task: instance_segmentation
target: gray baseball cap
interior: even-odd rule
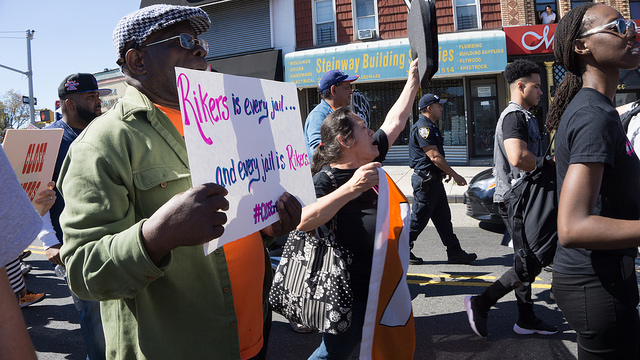
[[[127,43],[134,41],[138,47],[153,33],[183,21],[189,21],[197,36],[208,30],[211,22],[207,14],[201,9],[196,7],[159,4],[142,8],[123,17],[116,26],[113,33],[113,42],[117,57],[117,64],[120,65],[124,64],[125,48]]]

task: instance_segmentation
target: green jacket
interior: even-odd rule
[[[238,333],[230,280],[223,248],[205,257],[201,246],[175,248],[157,267],[149,258],[141,241],[141,228],[144,221],[173,196],[190,188],[191,181],[185,142],[167,117],[134,87],[128,87],[125,95],[114,108],[92,122],[73,143],[63,164],[58,184],[67,204],[61,217],[64,239],[61,255],[67,269],[68,282],[73,292],[84,299],[101,301],[101,311],[108,359],[240,359]],[[264,289],[256,289],[256,296],[264,296],[272,274],[249,259],[246,268],[265,279]]]

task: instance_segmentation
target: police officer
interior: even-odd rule
[[[446,177],[446,183],[453,178],[457,185],[467,185],[466,180],[452,169],[445,160],[442,136],[435,123],[442,118],[444,100],[433,94],[426,94],[419,100],[419,107],[420,115],[418,121],[411,128],[409,144],[410,166],[415,170],[411,178],[414,194],[410,230],[410,245],[412,249],[414,242],[425,227],[431,218],[442,242],[447,248],[448,264],[469,264],[478,257],[473,253],[467,253],[461,248],[458,238],[454,233],[451,221],[451,213],[442,180]],[[416,256],[411,251],[410,258],[410,263],[416,265],[423,263],[423,259]]]

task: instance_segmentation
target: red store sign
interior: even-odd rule
[[[545,54],[553,54],[553,45],[555,30],[558,24],[549,24],[547,25],[515,26],[502,28],[506,35],[506,43],[507,55]],[[640,20],[634,19],[635,24],[640,28]]]
[[[506,35],[506,41],[507,55],[540,54],[553,54],[553,43],[555,31],[557,24],[549,24],[547,25],[517,26],[511,27],[506,27],[503,29]]]

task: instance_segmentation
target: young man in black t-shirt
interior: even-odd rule
[[[506,67],[505,76],[510,88],[511,101],[498,120],[495,136],[494,155],[494,174],[496,181],[494,200],[511,236],[512,235],[505,207],[505,197],[512,184],[523,176],[527,172],[534,170],[536,165],[536,157],[542,156],[541,139],[536,118],[527,110],[532,106],[537,105],[542,94],[540,71],[539,65],[527,60],[517,60]],[[483,337],[488,336],[487,319],[489,310],[499,299],[514,290],[518,304],[519,317],[513,328],[514,332],[521,335],[536,334],[548,335],[557,333],[558,328],[545,323],[534,314],[531,293],[531,284],[522,282],[519,275],[521,268],[514,265],[501,278],[490,286],[481,295],[465,297],[465,305],[470,325],[476,334]],[[541,268],[528,269],[534,277],[540,272]],[[513,248],[517,252],[517,245]]]

